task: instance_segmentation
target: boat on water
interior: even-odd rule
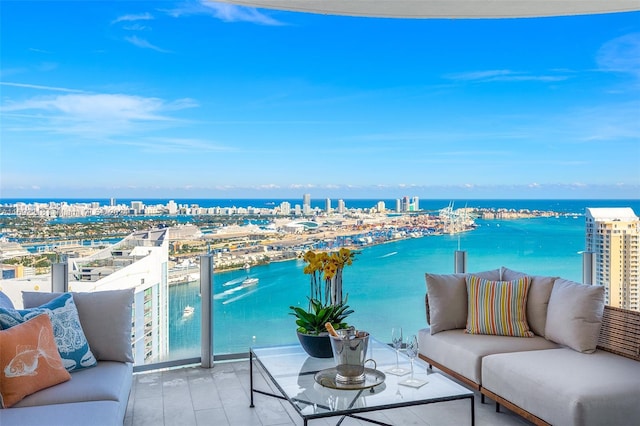
[[[184,308],[183,313],[183,318],[189,317],[190,316],[194,314],[195,310],[195,308],[189,305],[188,305]]]
[[[255,285],[259,282],[259,279],[254,277],[248,277],[242,281],[242,286],[245,287]]]

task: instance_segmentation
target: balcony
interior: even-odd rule
[[[213,369],[207,369],[194,366],[135,374],[133,386],[129,400],[124,426],[157,425],[234,425],[253,426],[276,425],[302,425],[302,420],[288,402],[257,394],[254,398],[255,408],[249,408],[250,399],[249,360],[239,360],[231,362],[217,363]],[[468,401],[451,401],[434,404],[366,413],[365,417],[389,424],[438,425],[470,425]],[[483,404],[477,391],[475,397],[475,420],[477,426],[497,426],[528,425],[531,424],[503,407],[496,414],[494,402],[488,401]],[[276,392],[262,374],[254,370],[255,386]],[[339,417],[324,420],[320,419],[309,423],[321,425],[335,424]],[[371,423],[346,418],[342,425],[370,425]]]

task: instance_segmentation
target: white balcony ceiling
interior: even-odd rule
[[[220,0],[223,2],[252,7],[323,14],[375,17],[398,18],[512,18],[610,13],[640,10],[640,0]]]

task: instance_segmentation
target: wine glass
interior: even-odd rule
[[[407,341],[406,346],[406,354],[410,359],[410,378],[400,383],[410,386],[415,387],[419,387],[428,382],[424,380],[414,378],[414,361],[417,356],[419,352],[419,348],[417,339],[416,335],[412,335]]]
[[[392,345],[396,352],[396,366],[388,371],[389,373],[397,375],[403,375],[409,373],[406,369],[399,367],[399,352],[402,346],[403,342],[403,335],[401,327],[393,327],[392,330]]]

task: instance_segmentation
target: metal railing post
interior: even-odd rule
[[[582,279],[584,284],[590,285],[594,284],[594,263],[595,252],[584,251],[582,254]]]
[[[454,254],[454,273],[466,273],[467,265],[467,255],[466,251],[458,250],[456,250]]]
[[[68,270],[68,265],[65,261],[65,263],[53,263],[51,276],[52,280],[51,284],[51,292],[67,292],[69,287]]]
[[[214,359],[213,336],[213,322],[214,318],[213,307],[213,254],[200,255],[200,281],[201,303],[201,367],[206,368],[212,368]]]

